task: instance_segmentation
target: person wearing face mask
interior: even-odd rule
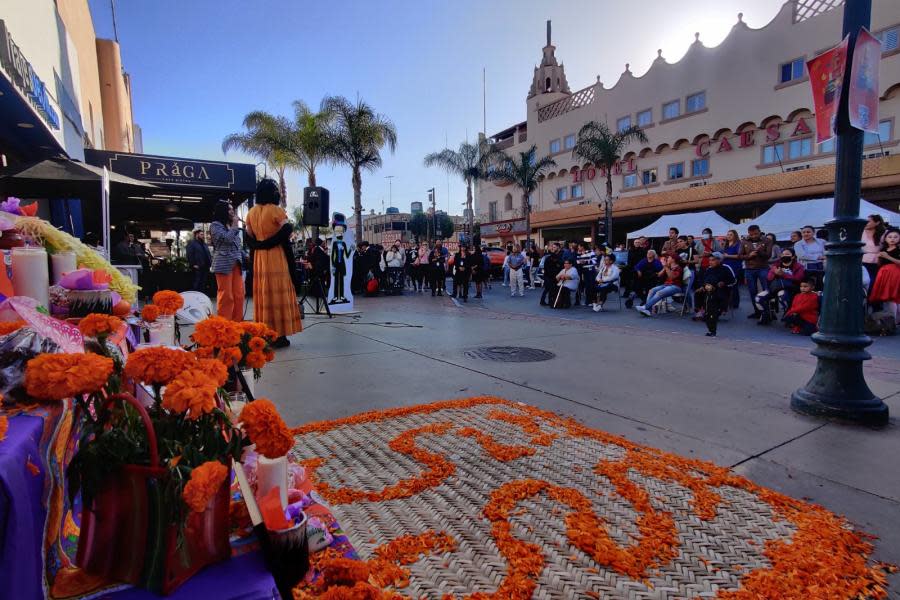
[[[405,252],[400,247],[400,242],[395,242],[385,254],[385,263],[386,267],[385,272],[387,284],[387,289],[392,293],[402,293],[403,285],[404,268],[406,256]]]
[[[767,277],[768,283],[768,289],[758,294],[755,299],[754,304],[756,311],[760,313],[758,324],[765,325],[771,322],[774,318],[774,310],[778,305],[773,306],[773,301],[789,308],[793,296],[798,292],[800,282],[804,280],[805,270],[802,264],[797,259],[792,249],[784,249],[780,261],[770,267]]]
[[[699,280],[702,281],[702,276],[709,267],[709,260],[713,253],[722,251],[722,247],[718,240],[713,237],[711,228],[704,228],[702,232],[701,237],[697,244],[697,250],[696,255],[700,256],[700,275]]]

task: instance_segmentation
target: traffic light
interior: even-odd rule
[[[606,237],[607,239],[606,230],[606,223],[605,218],[599,218],[597,224],[596,237],[598,243],[606,243]]]

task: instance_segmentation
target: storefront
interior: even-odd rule
[[[524,240],[526,228],[524,219],[518,219],[484,224],[480,225],[480,232],[482,243],[490,245],[505,245],[511,243],[516,243]]]

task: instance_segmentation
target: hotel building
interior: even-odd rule
[[[841,38],[843,8],[841,0],[788,0],[769,24],[753,30],[739,16],[726,38],[717,47],[706,47],[698,36],[682,58],[671,64],[660,53],[645,74],[634,75],[627,64],[617,83],[607,88],[600,80],[573,93],[549,35],[540,64],[535,67],[526,103],[526,120],[491,136],[494,146],[509,153],[524,152],[536,145],[538,156],[552,156],[557,166],[546,173],[531,198],[531,237],[539,243],[555,240],[593,240],[604,213],[605,177],[601,170],[572,156],[577,131],[588,121],[605,121],[611,129],[638,125],[650,141],[630,145],[613,171],[613,209],[615,241],[622,241],[626,232],[643,226],[662,215],[714,209],[735,222],[754,218],[778,201],[832,196],[834,183],[834,142],[816,144],[812,95],[804,62],[836,44]],[[896,211],[900,197],[900,134],[896,117],[900,112],[900,1],[873,0],[871,30],[881,41],[879,134],[866,133],[862,188],[865,199]],[[476,207],[482,238],[486,243],[503,243],[526,238],[521,193],[512,187],[483,182],[479,185]]]

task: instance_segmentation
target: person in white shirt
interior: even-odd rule
[[[510,274],[509,259],[511,254],[511,250],[507,250],[502,266],[503,278],[502,286],[506,287],[510,282]]]
[[[579,284],[579,275],[577,270],[570,259],[566,259],[563,265],[563,269],[557,274],[556,279],[559,289],[557,296],[554,300],[553,308],[569,308],[571,305],[571,297],[572,293],[577,292]]]
[[[507,256],[506,263],[509,270],[509,284],[511,288],[511,297],[516,296],[517,292],[520,297],[524,296],[524,270],[526,262],[526,258],[520,251],[517,244],[511,254]]]
[[[620,277],[620,269],[615,263],[615,256],[611,255],[604,255],[602,262],[595,279],[596,283],[596,300],[593,304],[594,313],[602,311],[607,298],[610,293],[618,292],[618,288]]]
[[[794,244],[794,251],[798,260],[807,271],[824,271],[825,245],[823,241],[815,237],[815,229],[811,226],[807,225],[802,228],[801,233],[802,239]]]

